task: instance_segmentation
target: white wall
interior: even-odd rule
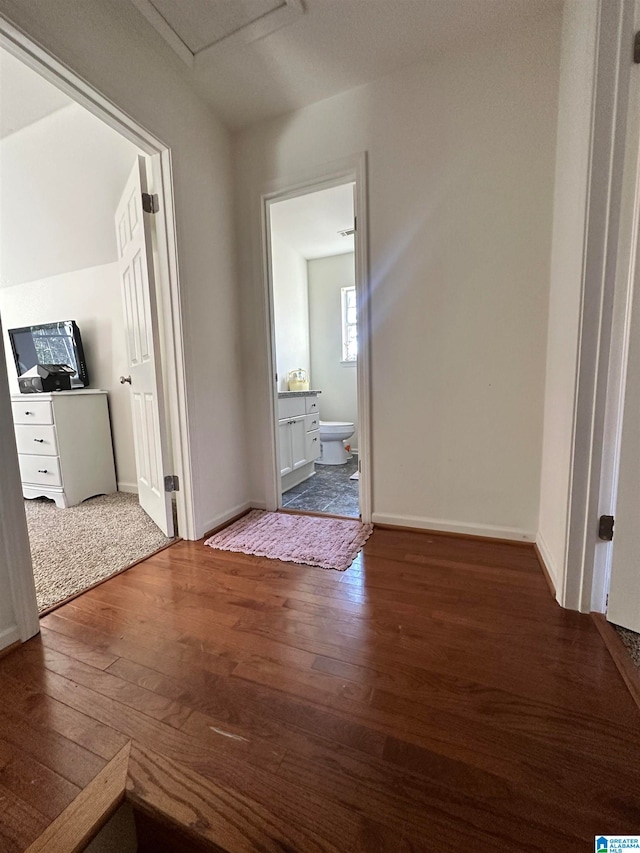
[[[118,266],[116,262],[14,286],[0,289],[0,313],[5,331],[5,349],[11,393],[19,393],[16,370],[7,333],[9,328],[68,319],[76,320],[81,332],[90,379],[90,387],[109,391],[109,405],[118,484],[126,488],[135,488],[137,482],[130,403],[128,387],[120,384],[118,377],[127,371],[126,346]]]
[[[137,148],[79,105],[73,103],[16,132],[0,142],[0,290],[0,312],[5,330],[5,348],[11,392],[19,394],[16,372],[6,330],[13,327],[70,319],[79,322],[92,387],[108,391],[118,480],[125,488],[135,488],[137,480],[128,389],[119,384],[119,376],[126,371],[126,347],[114,223],[115,209],[139,152]]]
[[[232,202],[232,175],[229,133],[188,83],[182,63],[131,4],[113,0],[86,0],[79,6],[76,0],[0,0],[0,11],[171,148],[183,314],[190,452],[192,461],[196,525],[198,536],[248,503],[246,469],[247,444],[243,403],[238,291],[236,286]]]
[[[76,270],[100,266],[117,260],[114,219],[115,210],[138,153],[137,148],[79,105],[72,104],[11,135],[0,142],[0,275],[2,287],[35,281]]]
[[[357,373],[355,363],[342,364],[342,337],[341,288],[355,285],[354,253],[346,254],[307,261],[309,296],[309,318],[311,353],[311,373],[313,380],[313,387],[321,390],[320,406],[321,420],[327,420],[352,422],[357,426],[351,441],[352,448],[357,449],[357,428],[358,423],[357,400]]]
[[[559,10],[546,10],[535,20],[509,28],[428,64],[422,64],[240,133],[237,138],[238,220],[244,234],[239,259],[245,298],[245,342],[252,412],[267,419],[269,379],[265,371],[265,324],[259,271],[260,247],[259,195],[272,183],[330,169],[330,162],[366,149],[369,156],[370,249],[372,338],[373,492],[374,520],[502,536],[534,538],[538,523],[549,267],[554,169],[560,26]],[[269,480],[267,440],[252,447],[253,498],[264,501]],[[404,453],[398,453],[398,417],[402,417]]]
[[[544,415],[544,434],[541,476],[539,528],[537,542],[558,591],[565,568],[570,505],[571,463],[574,443],[577,367],[585,242],[585,228],[591,145],[592,102],[595,74],[598,4],[576,0],[567,0],[563,20],[553,224]]]
[[[301,368],[310,373],[309,313],[307,275],[307,263],[300,253],[287,244],[276,231],[272,230],[271,239],[276,360],[278,379],[278,390],[284,391],[288,390],[287,376],[290,371]]]

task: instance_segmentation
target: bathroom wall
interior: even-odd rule
[[[319,402],[322,420],[350,421],[356,423],[356,432],[351,440],[351,446],[357,450],[357,398],[356,363],[342,364],[342,349],[341,288],[355,285],[354,253],[307,261],[308,276],[311,371],[314,387],[323,391]]]
[[[303,368],[310,374],[309,316],[307,274],[307,263],[301,254],[287,244],[277,232],[272,231],[272,263],[276,358],[279,391],[288,390],[287,375],[292,369]]]

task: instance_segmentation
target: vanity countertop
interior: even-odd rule
[[[303,396],[316,396],[322,393],[320,390],[303,390],[301,391],[292,391],[278,392],[278,397],[283,398]]]

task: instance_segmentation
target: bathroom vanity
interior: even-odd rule
[[[278,412],[279,460],[283,492],[302,482],[314,473],[314,461],[320,454],[320,443],[319,428],[320,424],[319,401],[320,391],[316,390],[282,392],[278,394]]]

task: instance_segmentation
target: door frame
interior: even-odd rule
[[[264,313],[266,321],[266,359],[271,368],[269,374],[268,461],[270,473],[267,484],[266,505],[269,510],[277,510],[281,501],[281,480],[279,472],[277,419],[278,389],[275,379],[276,373],[275,322],[271,255],[270,206],[275,203],[348,183],[354,183],[354,214],[357,224],[354,241],[355,282],[358,311],[357,403],[358,407],[358,459],[360,467],[359,492],[361,518],[364,523],[371,522],[372,504],[371,378],[371,341],[368,226],[367,154],[362,152],[299,175],[271,181],[260,195],[262,247],[262,270]]]
[[[0,15],[0,45],[114,130],[145,152],[151,191],[159,196],[160,209],[155,219],[157,243],[156,276],[159,300],[157,322],[163,345],[162,380],[166,393],[166,411],[160,414],[168,421],[171,437],[171,452],[173,469],[180,481],[180,491],[175,494],[180,535],[186,539],[196,539],[193,490],[185,375],[185,355],[182,328],[182,303],[178,264],[171,149],[75,73],[34,42],[24,33]],[[20,576],[27,571],[23,543],[6,555],[15,574],[11,585],[16,591],[15,611],[22,614],[21,637],[34,627],[33,601],[24,607],[20,598],[29,594],[31,580]],[[16,506],[12,509],[20,516],[16,508],[22,501],[22,490],[7,488],[7,505],[13,492]],[[0,407],[10,407],[9,391],[0,382]]]
[[[614,285],[606,394],[604,405],[603,453],[599,477],[598,514],[615,516],[617,503],[629,353],[631,319],[635,301],[635,311],[640,310],[639,298],[640,272],[640,68],[634,68],[629,76],[624,147],[620,154],[624,169],[620,210],[620,226],[616,257],[617,264]],[[612,542],[603,542],[597,550],[594,564],[591,611],[606,613],[615,543],[615,536]],[[635,0],[633,32],[640,24],[640,0]]]
[[[576,369],[576,398],[574,416],[567,539],[565,570],[557,598],[563,606],[584,612],[605,612],[613,545],[598,538],[598,517],[604,514],[613,514],[616,502],[627,349],[624,329],[628,326],[635,244],[633,217],[638,215],[638,166],[639,126],[632,113],[637,93],[639,69],[632,61],[634,15],[639,22],[640,0],[618,0],[614,4],[599,2],[589,170],[579,347]],[[635,146],[635,152],[629,160],[629,146]]]

